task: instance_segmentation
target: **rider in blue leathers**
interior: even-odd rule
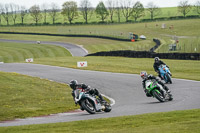
[[[157,72],[159,77],[162,79],[159,69],[158,69],[161,64],[162,66],[162,64],[167,66],[169,68],[164,62],[159,59],[159,57],[155,57],[154,59],[155,61],[153,66],[155,71]]]

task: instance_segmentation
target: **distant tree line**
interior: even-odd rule
[[[161,9],[157,5],[152,2],[148,3],[145,8],[144,5],[139,1],[138,1],[134,3],[133,0],[108,0],[104,3],[103,1],[100,1],[96,7],[97,8],[92,7],[90,0],[81,0],[80,5],[78,8],[77,2],[73,1],[67,1],[63,3],[62,8],[58,8],[60,7],[55,3],[47,4],[42,4],[41,6],[37,5],[34,5],[28,9],[24,6],[20,6],[12,3],[4,5],[0,3],[0,25],[2,25],[2,20],[4,19],[8,26],[10,21],[12,21],[15,26],[17,18],[19,20],[20,18],[22,26],[24,23],[24,19],[29,15],[31,16],[36,25],[40,22],[43,21],[44,24],[47,24],[47,15],[51,20],[54,25],[60,14],[59,13],[60,11],[64,18],[65,18],[64,21],[68,21],[71,24],[76,19],[79,14],[83,17],[85,23],[87,24],[88,22],[94,14],[104,23],[105,19],[110,19],[110,22],[113,23],[113,15],[117,16],[117,21],[119,22],[121,21],[121,17],[125,17],[126,22],[129,22],[130,17],[134,18],[134,21],[136,21],[140,18],[144,16],[145,16],[145,11],[149,13],[150,15],[150,19],[152,20],[157,16],[161,14]],[[184,0],[179,2],[178,8],[178,12],[179,12],[185,17],[189,12],[193,11],[199,15],[200,15],[200,1],[197,1],[194,6],[187,1],[189,0]]]

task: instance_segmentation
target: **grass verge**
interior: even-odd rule
[[[0,72],[0,85],[1,83],[0,90],[0,121],[7,120],[11,120],[17,118],[21,118],[37,116],[52,114],[53,113],[64,112],[76,109],[77,108],[74,104],[73,99],[71,95],[71,89],[65,84],[61,84],[56,82],[52,82],[48,80],[39,78],[22,75],[15,73],[10,73]]]
[[[131,133],[135,132],[140,133],[154,132],[159,133],[159,132],[166,133],[198,133],[200,130],[200,109],[193,109],[195,110],[176,111],[160,113],[153,113],[140,115],[130,116],[126,116],[110,118],[107,118],[91,120],[79,121],[62,123],[48,124],[33,125],[13,127],[0,127],[0,132],[7,133],[28,133],[26,132],[33,133],[47,133],[45,132],[52,133],[58,132],[61,133],[77,133],[81,131],[82,132],[93,133],[100,133],[104,132],[113,133]]]

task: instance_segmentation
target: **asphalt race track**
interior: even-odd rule
[[[162,112],[178,110],[183,110],[200,108],[200,82],[196,81],[188,80],[176,79],[172,79],[173,84],[166,85],[171,89],[171,92],[174,97],[173,101],[161,103],[157,100],[153,98],[148,98],[143,91],[141,83],[141,79],[139,75],[105,72],[91,71],[74,69],[43,65],[24,63],[5,63],[0,65],[0,71],[11,72],[15,72],[27,75],[43,78],[59,82],[65,83],[69,83],[70,80],[75,79],[79,81],[87,84],[98,89],[102,93],[114,99],[116,103],[112,106],[113,110],[109,113],[99,113],[91,115],[84,111],[83,112],[67,113],[52,115],[44,117],[40,117],[21,119],[17,119],[13,121],[8,121],[0,122],[0,126],[15,126],[33,124],[52,123],[73,121],[82,120],[102,118],[113,117],[128,115],[134,115],[147,113],[158,112]]]
[[[73,56],[84,56],[88,54],[87,50],[82,47],[81,46],[68,43],[58,42],[41,41],[40,41],[39,40],[40,44],[44,44],[55,45],[63,47],[67,49],[72,55]],[[38,41],[34,41],[20,40],[12,40],[4,39],[0,39],[0,42],[6,42],[21,43],[36,44],[38,43]]]

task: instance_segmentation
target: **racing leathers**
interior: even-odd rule
[[[90,86],[83,84],[80,84],[76,85],[75,89],[71,88],[74,89],[72,91],[72,95],[75,100],[75,96],[74,91],[77,89],[83,89],[87,92],[89,92],[89,94],[98,96],[102,102],[105,102],[104,98],[102,96],[96,88],[92,89],[91,87],[90,89]]]
[[[150,80],[153,79],[157,81],[158,83],[162,85],[163,89],[165,89],[166,92],[170,93],[170,91],[167,86],[163,85],[165,84],[163,83],[154,76],[150,74],[145,78],[143,79],[142,84],[144,91],[145,92],[147,97],[151,97],[151,96],[147,91],[145,87],[147,85],[145,84],[146,80]]]

